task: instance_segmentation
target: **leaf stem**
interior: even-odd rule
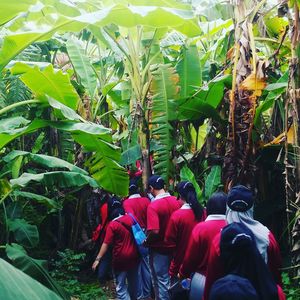
[[[15,108],[21,106],[34,103],[38,103],[42,102],[40,100],[32,99],[30,100],[26,100],[15,103],[5,107],[4,108],[0,110],[0,115],[6,113],[6,112]]]

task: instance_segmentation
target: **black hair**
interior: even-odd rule
[[[192,183],[188,181],[182,181],[184,182],[180,182],[177,186],[177,190],[181,198],[187,202],[191,207],[195,216],[195,218],[199,221],[202,219],[203,215],[203,208],[201,204],[198,201],[195,189]]]
[[[262,256],[257,249],[255,241],[255,237],[250,229],[243,224],[234,222],[224,227],[221,232],[220,249],[220,258],[226,274],[235,274],[249,280],[256,290],[261,300],[278,300],[278,295],[277,286],[272,274],[271,273]]]
[[[108,219],[111,220],[117,217],[118,215],[123,214],[121,210],[119,209],[121,209],[124,211],[123,209],[121,200],[116,196],[113,196],[109,198],[107,202],[108,206]]]
[[[226,211],[227,196],[228,195],[223,192],[217,192],[212,194],[207,203],[206,209],[207,215],[216,214],[220,214],[225,215]]]
[[[124,215],[125,213],[124,209],[121,205],[120,207],[114,208],[109,214],[108,218],[110,221],[116,218],[121,215]]]
[[[137,194],[138,192],[138,185],[137,180],[133,179],[131,179],[129,183],[129,195]]]

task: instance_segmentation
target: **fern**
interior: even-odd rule
[[[176,73],[174,68],[170,65],[159,65],[158,68],[152,71],[153,79],[151,89],[153,95],[152,100],[152,126],[153,124],[152,135],[154,139],[156,139],[159,146],[155,153],[155,163],[154,170],[166,179],[170,178],[173,170],[173,165],[171,161],[171,151],[174,145],[173,132],[173,128],[170,122],[176,119],[176,99],[178,95],[178,89],[177,85],[178,81],[178,76]]]
[[[31,93],[30,91],[19,78],[19,76],[13,75],[12,75],[8,73],[3,76],[3,78],[0,78],[0,96],[1,106],[3,103],[3,106],[9,105],[20,101],[26,100],[31,98]]]

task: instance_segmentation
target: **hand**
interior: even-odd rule
[[[92,266],[93,271],[95,271],[97,267],[99,264],[99,260],[95,260]]]

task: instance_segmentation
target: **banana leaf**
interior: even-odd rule
[[[66,299],[64,300],[70,299],[70,296],[65,292],[63,288],[58,285],[58,283],[53,280],[49,274],[46,268],[46,261],[42,260],[34,259],[28,256],[24,248],[17,244],[6,245],[6,253],[9,258],[12,262],[14,266],[21,270],[25,273],[33,278],[43,285],[52,290],[54,295],[59,299]],[[43,297],[38,299],[44,299]],[[55,297],[52,299],[56,299]],[[1,294],[1,288],[0,291]]]
[[[0,258],[0,298],[7,300],[42,300],[63,300],[58,295],[35,280],[23,272],[12,266],[12,265]]]

